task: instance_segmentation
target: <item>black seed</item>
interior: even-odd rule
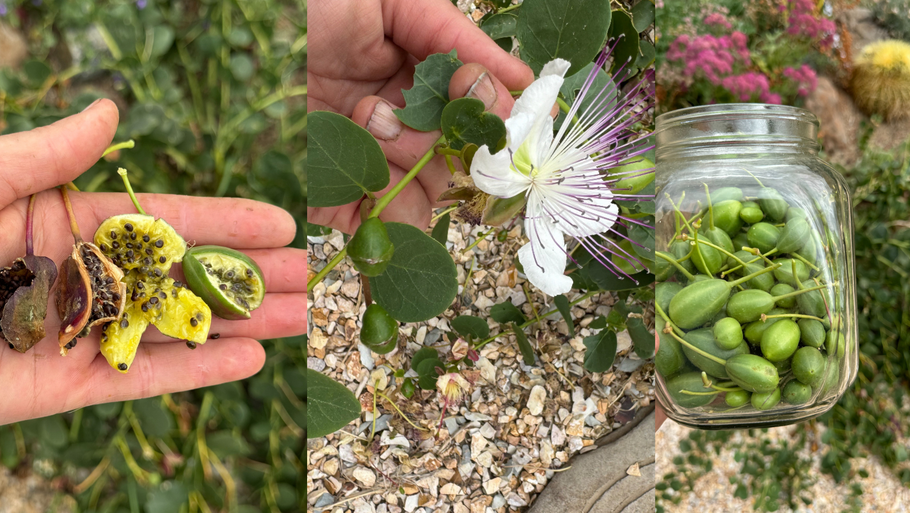
[[[149,266],[152,265],[153,262],[152,262],[151,258],[146,257],[143,261],[144,264]]]
[[[110,324],[111,323],[106,323],[108,324],[104,324],[101,329],[103,331],[101,332],[106,332]]]
[[[105,282],[105,283],[109,285],[114,283],[114,278],[112,277],[106,277]]]
[[[129,324],[128,320],[124,319],[123,319],[120,324],[121,328],[125,329],[128,328]]]
[[[182,282],[178,281],[176,281],[175,280],[174,285],[176,288],[180,288],[184,286],[183,285]]]
[[[64,346],[67,350],[71,349],[75,346],[77,342],[76,339],[73,339]]]
[[[226,277],[229,278],[233,278],[234,274],[235,273],[231,270],[226,273]]]
[[[128,368],[127,364],[123,363],[119,363],[121,364],[118,364],[118,369],[122,371],[126,371]]]
[[[198,325],[198,321],[194,318],[191,318],[190,321],[190,323],[192,327],[196,327]]]
[[[115,241],[113,242],[112,243],[112,248],[115,249],[115,250],[120,248],[120,246],[119,242]]]
[[[190,341],[186,341],[186,344],[189,349],[194,350],[197,346],[195,342]]]
[[[162,248],[164,244],[162,240],[159,240],[155,242],[155,246],[158,248]]]
[[[203,321],[204,319],[204,317],[202,313],[197,313],[195,316],[198,321]]]
[[[157,296],[154,296],[149,299],[149,303],[153,305],[157,304],[159,300]]]
[[[220,284],[219,287],[220,290],[227,290],[227,285],[225,284]]]
[[[155,276],[160,278],[161,277],[163,276],[161,269],[155,268],[154,271]]]
[[[142,239],[143,239],[144,242],[148,243],[150,241],[150,237],[148,235],[144,235]]]
[[[153,254],[153,250],[151,249],[146,249],[145,252],[147,255],[152,256]]]
[[[137,288],[140,289],[140,290],[145,288],[145,286],[143,282],[138,282],[136,285]]]
[[[112,241],[117,239],[117,233],[115,231],[111,231],[110,233]]]
[[[108,248],[106,244],[102,244],[101,243],[100,248],[102,252],[107,252],[108,250]]]
[[[14,349],[14,345],[12,343],[8,343],[10,349]]]
[[[142,312],[148,312],[149,306],[149,304],[150,303],[146,302],[141,305]]]
[[[214,340],[215,340],[219,339],[221,335],[218,333],[214,333],[216,334],[212,334],[210,338]]]
[[[254,273],[252,269],[247,269],[246,272],[246,276],[248,277],[252,277]]]
[[[162,300],[166,300],[167,298],[167,294],[163,292],[159,292],[159,296],[161,299]]]
[[[132,243],[127,243],[126,246],[127,249],[132,249],[134,247]]]
[[[162,264],[166,263],[167,260],[165,256],[161,256],[159,259],[159,262]]]
[[[124,227],[128,233],[133,231],[133,225],[129,223],[128,223],[124,225]]]
[[[136,240],[137,239],[137,235],[136,233],[132,233],[131,232],[130,237],[132,240]]]
[[[140,243],[135,246],[135,248],[138,250],[142,250],[144,246]]]

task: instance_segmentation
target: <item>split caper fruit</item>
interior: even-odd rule
[[[189,249],[183,257],[183,270],[190,290],[202,298],[215,315],[224,319],[235,320],[249,319],[252,311],[261,306],[266,290],[262,271],[253,259],[239,251],[219,246],[208,245]]]

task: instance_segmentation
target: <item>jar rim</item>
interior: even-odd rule
[[[810,123],[819,128],[819,122],[816,116],[808,110],[786,105],[755,103],[730,103],[728,104],[720,104],[696,106],[679,109],[662,114],[655,118],[655,133],[673,126],[687,122],[729,119],[756,118],[772,117],[777,119],[788,118],[794,121]]]

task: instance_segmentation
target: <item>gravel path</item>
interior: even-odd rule
[[[540,366],[525,366],[513,337],[502,337],[482,348],[476,368],[465,372],[476,382],[466,403],[446,414],[441,430],[437,431],[442,405],[435,390],[418,392],[410,401],[399,395],[392,369],[406,367],[411,355],[423,346],[434,346],[446,356],[452,348],[443,335],[450,330],[449,321],[459,315],[475,315],[485,318],[495,334],[501,327],[488,316],[491,305],[510,300],[530,318],[554,307],[517,273],[511,259],[523,242],[517,227],[502,244],[491,235],[469,250],[482,228],[452,222],[448,246],[458,268],[459,293],[454,305],[438,318],[403,326],[397,351],[379,356],[358,344],[360,315],[365,308],[356,270],[343,262],[315,288],[309,302],[312,327],[308,350],[308,367],[319,371],[346,385],[361,399],[362,418],[335,434],[308,441],[307,505],[315,512],[353,513],[445,512],[476,513],[525,511],[554,475],[564,470],[572,455],[596,449],[595,441],[632,419],[637,409],[653,402],[653,365],[637,358],[627,332],[618,334],[618,354],[611,372],[593,374],[583,370],[584,337],[594,333],[586,327],[599,315],[607,315],[616,297],[607,293],[594,296],[572,308],[577,335],[569,338],[567,325],[558,313],[541,320],[540,326],[526,331],[540,359]],[[344,244],[340,234],[335,232],[324,239],[312,239],[308,246],[309,272],[315,274]],[[385,399],[377,402],[377,432],[368,445],[373,418],[373,382],[421,429],[409,425]]]
[[[687,493],[679,505],[664,503],[666,513],[672,513],[696,511],[700,513],[727,513],[733,511],[752,511],[752,501],[734,498],[735,487],[729,483],[729,478],[739,472],[742,465],[734,460],[734,450],[725,449],[718,455],[712,453],[713,470],[697,480],[693,492]],[[853,481],[862,485],[864,492],[862,512],[910,513],[910,490],[903,486],[890,470],[885,467],[876,459],[854,459],[852,468],[863,468],[869,472],[868,478],[855,477]],[[803,448],[799,454],[812,459],[811,475],[817,480],[809,490],[814,498],[813,504],[799,511],[825,513],[845,510],[847,506],[844,499],[850,495],[849,484],[838,484],[828,475],[821,472],[820,465],[824,449]],[[681,440],[687,439],[692,430],[668,419],[656,434],[657,480],[673,469],[673,458],[682,454],[678,447]],[[806,428],[807,424],[796,425],[770,429],[762,438],[773,442],[794,437],[797,430]],[[748,438],[747,431],[738,431],[731,440],[731,445]],[[819,426],[820,431],[812,435],[818,440],[822,437],[824,428]]]

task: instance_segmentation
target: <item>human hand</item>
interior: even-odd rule
[[[305,251],[283,247],[293,240],[297,226],[291,216],[279,208],[250,200],[203,198],[170,195],[140,194],[138,198],[148,213],[164,219],[191,244],[215,244],[240,249],[254,259],[262,269],[268,292],[261,307],[246,321],[213,320],[210,333],[222,336],[190,351],[183,341],[165,337],[153,329],[146,332],[130,371],[125,375],[111,368],[99,349],[99,329],[80,341],[65,357],[60,356],[57,338],[60,320],[52,299],[46,322],[47,336],[24,354],[0,343],[0,389],[5,392],[0,404],[0,425],[59,413],[94,404],[137,399],[223,383],[252,376],[262,367],[266,353],[256,340],[301,335],[306,330]],[[30,194],[37,193],[34,223],[35,254],[52,258],[58,267],[72,251],[73,240],[59,191],[52,188],[70,182],[95,163],[112,140],[118,123],[117,107],[104,99],[80,113],[43,128],[0,137],[0,265],[6,265],[25,254],[25,218]],[[70,193],[74,211],[82,231],[89,239],[104,219],[114,215],[136,212],[127,194]]]
[[[313,4],[309,13],[312,29],[309,36],[310,58],[308,62],[308,109],[333,111],[348,116],[372,133],[389,160],[391,179],[389,186],[376,195],[380,197],[401,180],[441,135],[439,131],[419,132],[402,124],[391,110],[405,105],[401,90],[412,87],[414,66],[429,55],[457,49],[459,59],[467,63],[451,78],[449,98],[469,96],[483,100],[488,111],[507,118],[514,102],[508,90],[524,90],[533,80],[533,73],[527,65],[504,51],[447,0],[367,0],[325,0]],[[381,220],[403,222],[423,228],[428,226],[436,200],[448,187],[451,176],[443,159],[436,156],[380,215]],[[308,208],[308,221],[352,233],[360,223],[360,201],[339,208]]]

